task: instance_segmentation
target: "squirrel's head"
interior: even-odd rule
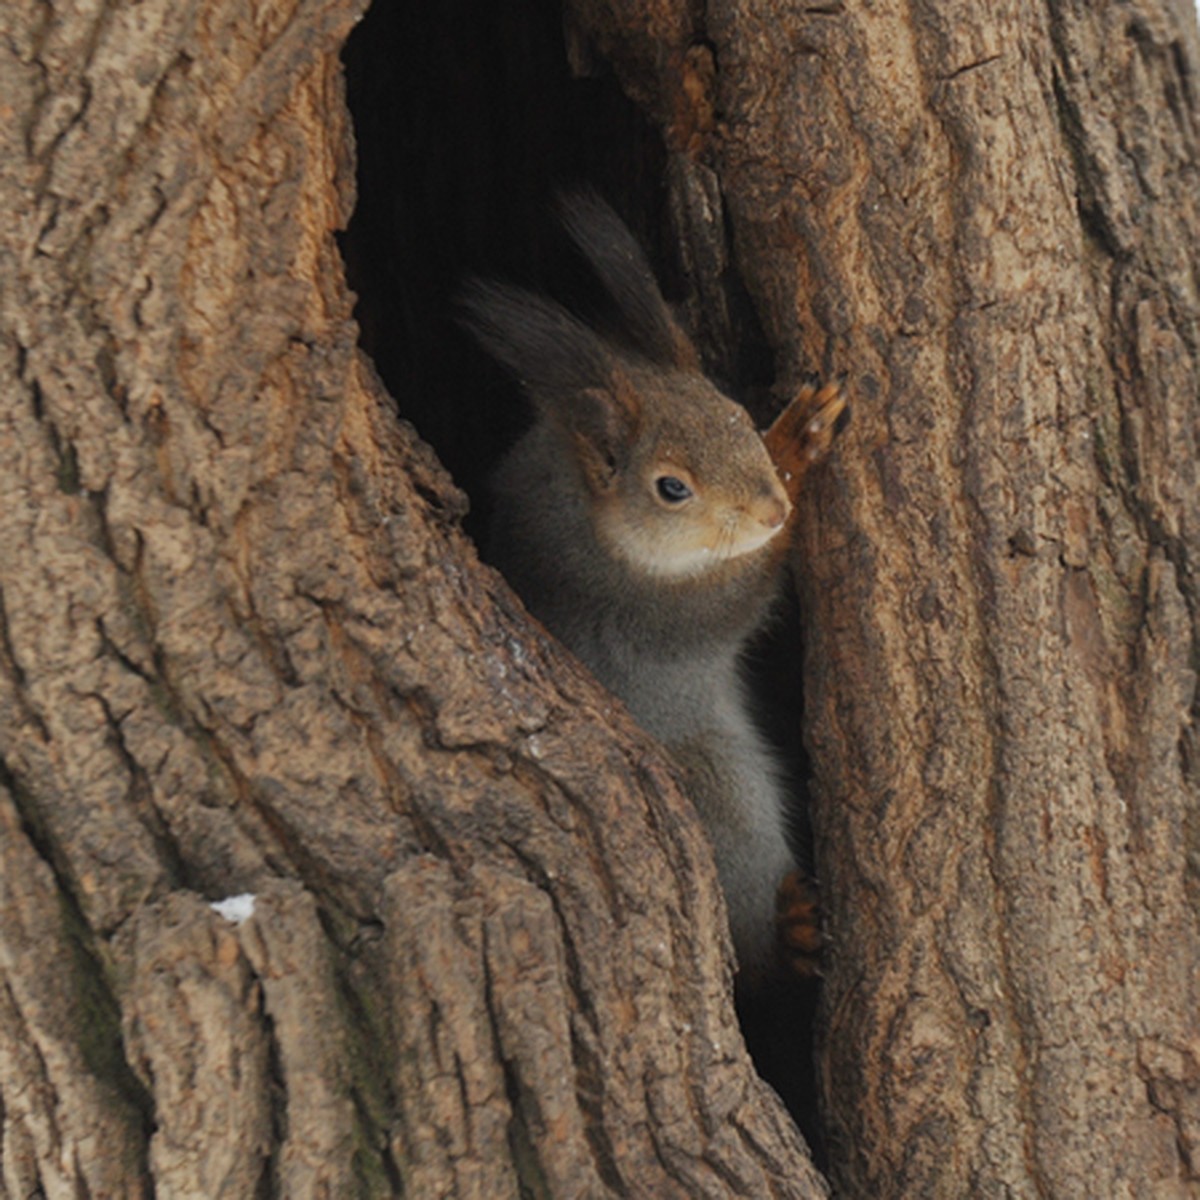
[[[469,327],[490,352],[513,371],[536,405],[540,418],[555,427],[570,452],[563,471],[576,471],[589,496],[595,532],[609,552],[645,574],[680,578],[701,574],[723,562],[757,550],[783,529],[791,506],[764,445],[745,410],[719,392],[700,371],[696,350],[672,317],[638,245],[618,217],[599,198],[583,194],[563,201],[564,224],[617,305],[620,325],[601,335],[557,304],[516,287],[476,281],[465,298]]]
[[[696,373],[624,364],[614,367],[614,384],[589,395],[585,402],[606,410],[601,440],[569,430],[592,502],[595,531],[610,552],[644,574],[679,578],[705,573],[723,562],[759,549],[783,530],[791,506],[760,436],[743,408],[721,394],[707,379]]]

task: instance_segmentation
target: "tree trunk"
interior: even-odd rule
[[[816,1196],[826,1193],[786,1112],[750,1067],[733,1014],[723,913],[707,844],[664,756],[528,617],[460,530],[465,498],[393,406],[361,352],[334,233],[351,216],[353,164],[338,52],[361,6],[354,0],[292,6],[112,1],[99,9],[13,5],[3,46],[0,281],[0,1186],[7,1195]],[[831,467],[812,479],[796,557],[804,614],[806,715],[819,865],[830,927],[820,1058],[832,1180],[844,1196],[1196,1195],[1200,1052],[1197,1024],[1197,436],[1200,387],[1200,54],[1192,14],[1144,0],[1118,8],[812,7],[577,2],[567,4],[567,51],[576,74],[613,72],[664,140],[661,162],[692,315],[713,361],[738,371],[733,277],[749,291],[784,399],[808,372],[846,373],[856,419]],[[253,915],[233,920],[210,902],[252,892]],[[532,199],[506,194],[504,214],[534,221]],[[383,114],[404,136],[422,136],[402,110]]]

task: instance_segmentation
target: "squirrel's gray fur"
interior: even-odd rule
[[[563,200],[564,225],[617,305],[622,323],[600,334],[549,300],[505,285],[475,283],[466,298],[469,325],[486,348],[514,372],[535,405],[536,422],[502,460],[492,479],[495,502],[488,553],[531,609],[675,756],[712,841],[740,966],[755,977],[770,968],[774,953],[776,889],[793,864],[786,840],[784,799],[774,760],[750,717],[738,660],[748,637],[760,627],[777,591],[782,532],[790,506],[758,434],[743,411],[700,374],[696,351],[673,319],[638,245],[619,218],[599,199],[587,193]],[[690,496],[680,503],[662,494],[663,478],[683,483]]]

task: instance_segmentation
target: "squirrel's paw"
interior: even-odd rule
[[[815,880],[799,871],[792,871],[782,880],[776,896],[776,934],[780,961],[787,971],[794,976],[809,977],[821,975],[820,958],[824,942],[821,923],[819,894]]]
[[[791,498],[795,502],[805,472],[828,453],[836,436],[849,423],[850,409],[838,382],[832,382],[818,389],[806,384],[777,418],[764,435],[764,442]]]
[[[802,423],[800,433],[804,453],[810,462],[815,462],[828,453],[836,436],[849,423],[850,411],[846,398],[842,395],[839,382],[827,384],[818,390],[808,385],[802,388],[794,403],[800,411]]]

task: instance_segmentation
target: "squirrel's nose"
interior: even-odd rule
[[[773,496],[761,502],[757,507],[757,516],[760,523],[769,529],[778,529],[786,521],[790,508],[787,500]]]

